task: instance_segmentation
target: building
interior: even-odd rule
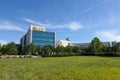
[[[76,46],[82,48],[86,48],[91,44],[89,43],[71,43],[70,46]]]
[[[70,46],[76,46],[82,48],[86,48],[91,44],[89,43],[70,43]],[[104,46],[106,46],[110,47],[110,42],[102,42]]]
[[[57,40],[56,43],[57,48],[59,46],[61,46],[66,47],[70,45],[70,40]]]
[[[46,45],[50,45],[54,47],[55,47],[55,40],[56,36],[55,38],[55,32],[46,32],[45,27],[39,26],[33,26],[31,25],[28,30],[28,32],[24,35],[23,36],[20,41],[21,46],[24,47],[24,46],[29,44],[32,43],[36,46],[38,46],[42,47]]]

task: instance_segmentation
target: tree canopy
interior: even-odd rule
[[[4,54],[13,55],[18,54],[18,50],[15,43],[13,42],[8,43],[7,45],[3,45],[1,49],[2,54]]]
[[[95,37],[91,42],[91,44],[89,46],[90,52],[94,54],[98,54],[102,52],[102,49],[104,45],[103,44],[99,39],[100,38]]]
[[[35,47],[33,43],[31,43],[25,46],[24,47],[24,52],[25,54],[29,54],[30,55],[35,53]]]
[[[52,53],[53,51],[53,47],[51,45],[47,45],[43,47],[42,50],[46,56],[47,55],[48,55]]]

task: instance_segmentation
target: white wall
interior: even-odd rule
[[[65,47],[69,45],[70,43],[70,41],[64,40],[57,40],[56,42],[56,46],[61,46]]]

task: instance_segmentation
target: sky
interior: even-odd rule
[[[20,38],[26,33],[30,25],[44,26],[46,29],[46,31],[52,32],[56,32],[56,39],[59,40],[65,40],[68,36],[72,43],[82,43],[91,42],[91,41],[94,37],[98,37],[101,41],[105,42],[106,41],[120,41],[120,0],[0,0],[0,43],[5,44],[12,41],[18,43],[20,42]]]

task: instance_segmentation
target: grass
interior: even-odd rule
[[[78,56],[74,57],[59,57],[39,58],[35,59],[31,58],[23,58],[5,59],[0,59],[0,80],[119,80],[120,78],[120,57],[105,57],[87,56]]]

